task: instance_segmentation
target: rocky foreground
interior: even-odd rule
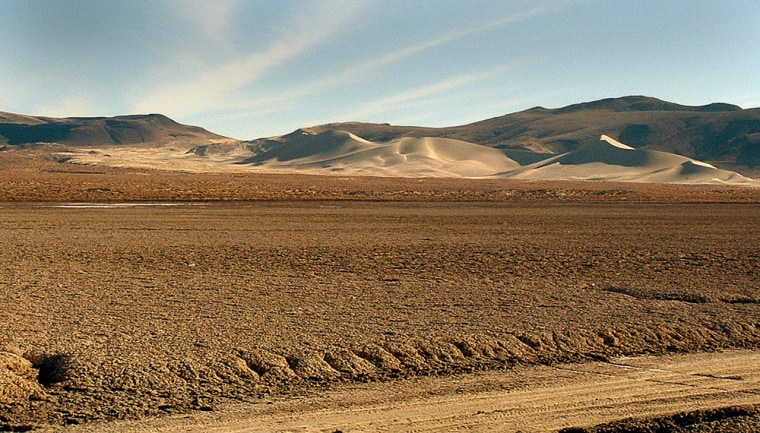
[[[304,198],[304,191],[339,192],[338,200],[139,203],[135,202],[70,203],[85,197],[45,196],[57,201],[0,205],[0,294],[2,422],[12,428],[216,410],[230,402],[252,402],[267,396],[297,395],[341,383],[371,381],[604,359],[617,355],[675,353],[760,347],[759,208],[748,189],[618,188],[597,184],[582,188],[530,184],[509,190],[492,183],[456,183],[453,201],[429,200],[451,190],[432,182],[418,189],[405,189],[415,181],[338,183],[303,177],[286,192],[282,184],[251,178],[223,183],[223,177],[174,175],[150,178],[141,185],[168,185],[186,199],[203,187],[230,194],[258,190]],[[111,190],[126,191],[134,177],[87,173],[65,174],[75,194],[112,176]],[[406,197],[398,201],[349,201],[348,187],[368,198],[377,191],[381,198]],[[665,203],[664,196],[686,201],[732,201],[744,203]],[[24,195],[38,190],[5,177],[2,182],[21,186]],[[648,201],[628,203],[630,197]]]

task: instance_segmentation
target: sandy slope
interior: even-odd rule
[[[589,180],[626,181],[661,183],[691,183],[704,184],[715,183],[738,184],[752,184],[752,180],[733,172],[718,169],[709,164],[666,152],[635,149],[602,134],[599,141],[577,150],[522,167],[514,172],[504,175],[521,179],[552,180],[568,179]]]
[[[516,169],[520,165],[498,150],[462,141],[442,138],[421,138],[405,137],[385,143],[370,142],[346,131],[328,130],[316,133],[305,130],[298,130],[290,134],[263,141],[251,149],[253,155],[238,162],[242,165],[251,167],[259,171],[293,171],[315,174],[333,173],[397,177],[486,177],[502,171]],[[192,151],[205,154],[212,146],[200,146]]]
[[[548,158],[543,154],[524,152],[517,154],[462,141],[443,138],[402,138],[385,143],[370,142],[346,131],[328,130],[315,133],[308,130],[298,130],[290,134],[249,144],[239,143],[223,143],[185,148],[162,148],[154,149],[127,147],[76,150],[66,155],[71,162],[125,167],[154,168],[195,172],[238,172],[358,175],[417,178],[427,177],[476,178],[492,177],[537,180],[596,180],[628,182],[757,185],[754,181],[736,173],[718,169],[708,164],[685,157],[663,152],[635,149],[604,135],[598,141],[574,151]],[[522,164],[506,155],[514,155]]]
[[[436,138],[403,138],[390,143],[366,147],[361,149],[336,155],[331,152],[321,152],[284,163],[274,162],[263,165],[273,168],[278,167],[294,170],[304,170],[316,173],[325,171],[340,172],[349,172],[353,174],[398,177],[485,177],[503,170],[512,169],[520,166],[499,151],[481,146],[455,140]]]
[[[465,177],[470,178],[485,177],[520,167],[517,163],[497,150],[474,144],[449,139],[435,138],[405,138],[389,143],[382,144],[370,143],[347,133],[337,133],[327,132],[318,136],[298,137],[288,141],[286,146],[253,154],[233,145],[205,146],[193,149],[153,149],[121,147],[117,148],[80,150],[67,154],[73,163],[140,168],[153,168],[193,172],[284,173],[358,175],[393,177]]]
[[[608,363],[564,364],[442,378],[423,378],[410,383],[363,384],[342,387],[319,396],[235,406],[217,414],[176,417],[135,422],[90,425],[66,430],[71,433],[97,432],[189,432],[244,433],[284,431],[312,432],[357,431],[407,432],[468,430],[482,432],[522,431],[527,432],[546,432],[571,427],[590,426],[628,417],[653,417],[680,412],[760,403],[760,353],[748,351],[730,351],[725,353],[656,357],[617,358]]]

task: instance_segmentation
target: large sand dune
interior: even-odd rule
[[[249,165],[259,170],[294,171],[322,174],[334,172],[379,176],[410,177],[481,177],[490,176],[502,171],[518,168],[519,164],[498,150],[458,140],[426,137],[421,138],[405,137],[385,143],[375,143],[342,130],[329,130],[318,133],[300,129],[290,134],[261,142],[250,150],[253,155],[237,163],[243,165]],[[193,149],[193,153],[204,152],[212,146],[203,146]]]
[[[737,173],[719,169],[706,163],[672,153],[632,148],[606,135],[574,151],[552,156],[543,153],[498,149],[454,139],[426,137],[404,137],[387,142],[373,142],[346,131],[300,129],[290,134],[251,142],[223,143],[196,146],[188,150],[161,148],[137,148],[81,149],[65,154],[70,161],[75,163],[205,172],[298,173],[320,175],[356,175],[388,177],[512,178],[531,180],[581,180],[689,184],[728,184],[755,186],[759,183]]]
[[[583,148],[525,166],[518,170],[504,175],[514,178],[544,180],[596,180],[665,183],[692,183],[703,184],[716,183],[739,184],[753,184],[752,180],[733,172],[719,169],[709,164],[682,156],[664,152],[636,149],[619,142],[603,134],[599,141]]]

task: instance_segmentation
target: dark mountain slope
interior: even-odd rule
[[[162,115],[155,114],[108,117],[74,118],[55,118],[27,116],[0,112],[0,144],[15,146],[40,143],[57,143],[77,147],[88,147],[143,144],[150,145],[161,145],[175,143],[194,142],[198,143],[226,138],[197,127],[180,124]]]

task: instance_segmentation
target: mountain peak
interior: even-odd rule
[[[552,110],[555,114],[562,114],[586,110],[605,110],[617,112],[644,111],[673,111],[696,112],[725,112],[742,110],[739,106],[723,103],[713,103],[701,106],[691,106],[683,105],[661,100],[656,98],[644,96],[627,96],[616,98],[609,98],[566,106],[558,109]]]

